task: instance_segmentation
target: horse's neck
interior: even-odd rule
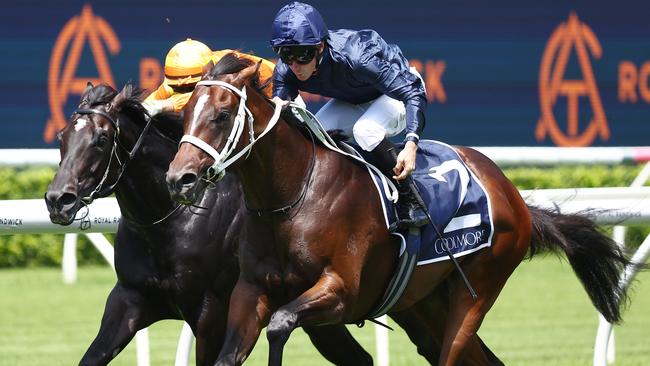
[[[151,223],[163,217],[172,210],[174,206],[165,184],[165,173],[176,151],[176,145],[160,136],[150,127],[137,151],[124,172],[116,188],[115,193],[123,215],[139,223]],[[123,127],[124,138],[120,139],[124,147],[131,151],[142,132],[142,128],[129,120]],[[120,159],[127,159],[125,151],[120,151]]]
[[[272,209],[284,206],[294,202],[301,193],[304,186],[306,185],[313,158],[312,141],[308,139],[295,128],[280,119],[274,129],[256,143],[252,150],[250,155],[241,165],[238,170],[244,191],[249,205],[257,209]],[[256,114],[255,120],[269,121],[272,113],[268,108],[261,108],[266,111],[260,115]],[[256,135],[260,132],[256,130]]]

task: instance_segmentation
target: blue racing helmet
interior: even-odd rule
[[[328,29],[321,15],[315,8],[310,5],[298,2],[292,2],[279,10],[274,19],[272,32],[271,47],[290,46],[311,46],[316,45],[328,37]]]

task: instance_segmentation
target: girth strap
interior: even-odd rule
[[[420,228],[409,228],[408,236],[406,240],[406,249],[399,259],[398,267],[394,274],[384,295],[378,306],[373,310],[369,314],[366,318],[373,319],[381,316],[387,313],[395,304],[402,295],[412,275],[413,271],[416,266],[420,247]]]

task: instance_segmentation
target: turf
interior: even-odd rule
[[[491,349],[508,365],[588,365],[592,363],[594,341],[597,325],[597,316],[580,285],[567,265],[552,257],[522,263],[511,279],[486,319],[479,333]],[[0,270],[0,365],[75,365],[96,333],[106,297],[113,284],[114,276],[109,267],[80,268],[78,282],[72,286],[62,284],[60,271],[55,269]],[[642,273],[633,287],[630,305],[624,313],[624,324],[616,329],[616,365],[648,365],[650,361],[650,315],[647,311],[650,307],[650,274]],[[164,321],[150,327],[151,365],[173,365],[181,323],[176,321]],[[302,331],[295,331],[285,349],[285,365],[327,365],[308,342]],[[390,334],[390,349],[391,365],[419,365],[426,364],[400,330]],[[368,325],[361,329],[351,326],[352,331],[365,348],[374,354],[374,326]],[[264,333],[246,365],[265,365],[267,348]],[[112,365],[135,365],[135,341],[113,360]]]

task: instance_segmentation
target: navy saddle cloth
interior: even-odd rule
[[[468,168],[454,149],[448,145],[434,140],[420,140],[416,161],[416,169],[412,174],[433,221],[442,236],[440,238],[430,223],[421,229],[421,243],[417,264],[420,265],[449,259],[444,249],[445,244],[455,257],[466,255],[491,245],[493,230],[493,224],[491,218],[491,204],[484,188],[479,180]],[[373,171],[369,169],[382,200],[387,227],[396,220],[395,204],[387,198],[379,178]],[[367,157],[368,153],[355,146],[357,152],[362,156]]]

